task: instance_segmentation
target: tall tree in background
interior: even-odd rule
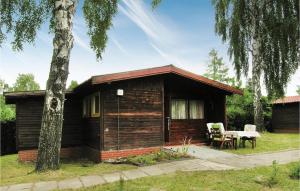
[[[234,85],[234,78],[229,77],[228,72],[229,68],[227,67],[223,61],[222,57],[218,57],[218,52],[214,49],[213,49],[209,52],[210,62],[208,65],[207,71],[204,75],[204,76],[217,81],[228,84],[233,85]]]
[[[59,169],[59,163],[61,142],[66,83],[69,71],[69,63],[71,50],[73,46],[73,40],[72,30],[74,14],[77,7],[77,0],[27,0],[22,1],[0,0],[0,44],[2,44],[6,38],[6,34],[12,33],[12,46],[14,50],[22,50],[24,42],[33,43],[36,37],[37,32],[43,23],[49,23],[50,31],[54,33],[52,58],[49,75],[47,83],[39,142],[36,169],[38,171],[49,169]],[[112,22],[112,18],[115,14],[117,10],[117,0],[85,0],[83,6],[83,11],[88,29],[88,34],[91,38],[90,44],[92,49],[96,52],[96,56],[100,59],[108,38],[106,32],[110,27]]]
[[[278,97],[284,96],[284,91],[290,78],[295,72],[299,65],[299,0],[213,0],[213,4],[215,8],[215,25],[216,33],[221,36],[224,42],[229,42],[229,54],[233,61],[238,78],[240,78],[241,72],[247,76],[249,69],[249,57],[252,57],[252,85],[254,96],[254,122],[257,126],[259,130],[263,130],[263,117],[261,99],[261,88],[260,83],[261,75],[264,74],[264,80],[269,96]]]
[[[0,79],[0,121],[6,121],[15,119],[15,105],[13,105],[5,104],[5,100],[3,94],[3,92],[22,91],[28,91],[39,90],[40,88],[39,84],[34,80],[34,75],[32,74],[19,74],[15,82],[12,87],[7,84],[4,80]]]
[[[300,84],[299,86],[298,84],[297,89],[296,91],[299,96],[300,94]]]
[[[72,90],[78,86],[78,82],[74,80],[72,80],[68,88],[66,89],[68,90]]]
[[[11,105],[9,105],[5,104],[5,99],[3,95],[3,92],[11,91],[13,89],[9,87],[9,86],[4,80],[0,78],[0,121],[6,121],[15,119],[15,107],[14,107]]]
[[[28,91],[39,90],[40,88],[39,84],[34,80],[34,75],[32,74],[19,74],[16,80],[16,81],[13,86],[12,91]]]

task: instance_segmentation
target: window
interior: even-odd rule
[[[89,117],[90,115],[90,106],[91,104],[90,97],[85,97],[83,101],[83,117]]]
[[[100,115],[100,93],[98,92],[90,96],[85,97],[83,101],[83,117],[99,117]]]
[[[86,117],[87,115],[87,111],[86,107],[87,107],[86,99],[84,99],[83,102],[83,117]]]
[[[192,119],[204,119],[204,102],[201,100],[190,100],[189,103],[189,118]]]
[[[99,117],[100,113],[100,109],[99,105],[100,101],[99,100],[100,98],[99,93],[97,93],[93,95],[92,98],[92,117]]]
[[[174,119],[187,119],[187,101],[183,99],[173,99],[171,102],[171,118]]]
[[[100,95],[101,94],[97,93],[93,95],[92,96],[92,113],[91,111],[92,117],[99,117],[100,115],[100,103],[99,105],[100,101]]]

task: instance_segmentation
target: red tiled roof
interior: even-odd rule
[[[123,72],[111,74],[101,75],[97,76],[93,76],[90,80],[86,81],[87,82],[91,81],[91,84],[98,84],[109,83],[111,82],[124,80],[151,76],[165,74],[170,74],[168,73],[176,74],[183,77],[191,79],[198,82],[212,86],[216,88],[221,89],[228,92],[241,95],[243,94],[242,90],[240,90],[231,86],[221,83],[193,73],[187,71],[176,67],[172,65],[168,65],[166,66],[158,67],[146,69]]]
[[[290,96],[282,98],[281,98],[274,101],[273,104],[280,104],[289,103],[300,102],[300,96]]]

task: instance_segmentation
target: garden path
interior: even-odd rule
[[[300,160],[300,150],[290,150],[277,152],[248,155],[240,155],[232,154],[221,151],[211,149],[207,147],[200,147],[192,145],[189,150],[188,153],[196,158],[180,161],[176,161],[138,168],[138,169],[123,171],[101,175],[84,176],[58,181],[52,181],[20,184],[0,187],[0,191],[23,191],[27,190],[36,191],[47,191],[57,189],[73,189],[98,185],[119,181],[121,177],[125,180],[130,180],[145,177],[173,173],[177,171],[194,171],[217,170],[224,170],[248,168],[259,166],[266,166],[271,165],[273,160],[275,160],[280,164],[284,164]],[[177,149],[174,146],[173,149]]]

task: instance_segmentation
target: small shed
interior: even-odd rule
[[[289,96],[287,97],[281,98],[273,102],[272,113],[272,127],[274,132],[283,133],[299,133],[300,125],[300,116],[299,118],[300,110],[300,96]]]
[[[64,109],[64,120],[62,134],[62,142],[61,157],[70,158],[84,156],[96,161],[141,154],[159,150],[161,146],[181,144],[185,137],[191,139],[193,143],[205,143],[206,123],[211,122],[222,122],[226,125],[226,97],[235,94],[244,94],[241,90],[181,69],[174,66],[169,65],[160,67],[95,76],[82,83],[72,91],[66,93],[66,99]],[[19,160],[26,161],[36,159],[39,135],[41,125],[45,91],[35,91],[31,92],[5,92],[6,104],[16,104],[16,138]]]

